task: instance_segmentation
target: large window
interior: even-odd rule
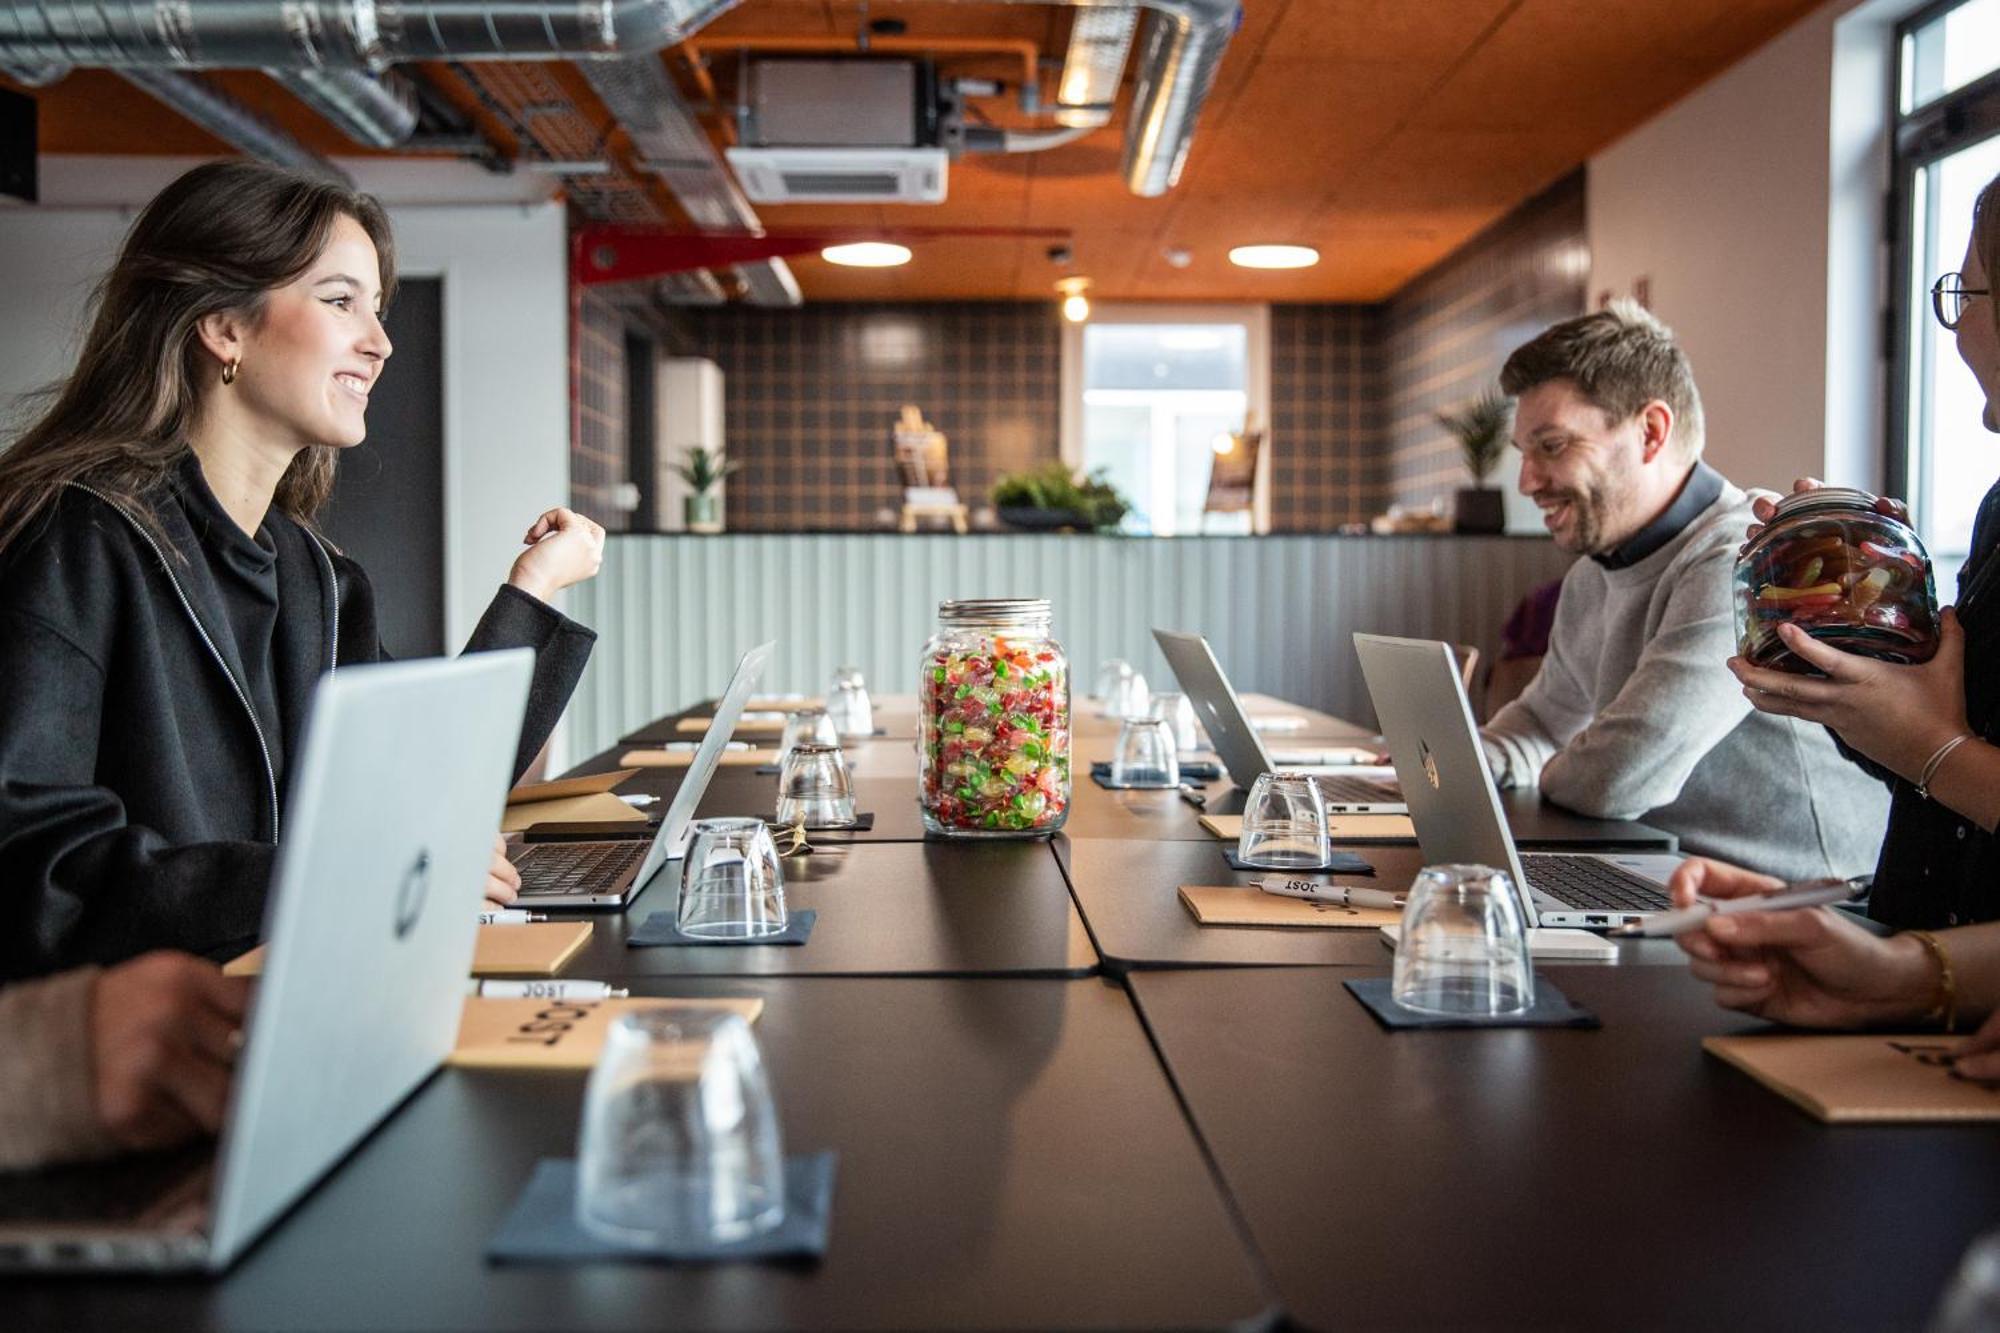
[[[1126,530],[1159,535],[1263,531],[1268,525],[1268,447],[1260,452],[1253,510],[1207,513],[1210,479],[1219,452],[1232,450],[1247,418],[1267,424],[1266,313],[1261,307],[1100,307],[1088,322],[1065,328],[1064,364],[1063,457],[1079,471],[1104,473],[1131,503]]]
[[[1897,272],[1898,349],[1891,427],[1890,487],[1908,498],[1919,530],[1936,562],[1941,598],[1952,599],[1957,570],[1969,549],[1971,526],[1978,504],[2000,469],[2000,455],[1981,423],[1982,390],[1956,353],[1954,337],[1932,318],[1928,291],[1938,276],[1959,269],[1968,243],[1972,202],[1982,186],[2000,172],[2000,0],[1961,0],[1924,9],[1900,28],[1896,151],[1898,191]],[[1972,318],[1989,317],[1985,309],[1974,309]]]

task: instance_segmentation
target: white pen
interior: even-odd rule
[[[1657,914],[1608,931],[1607,936],[1623,938],[1666,938],[1687,932],[1711,916],[1753,912],[1793,910],[1828,905],[1848,900],[1863,892],[1868,886],[1864,879],[1810,881],[1788,886],[1774,893],[1726,899],[1698,899],[1692,907]]]
[[[634,794],[621,794],[618,799],[636,808],[649,806],[658,802],[660,797],[650,794],[638,793]]]
[[[483,998],[505,998],[551,1000],[597,1000],[629,996],[629,989],[615,988],[602,981],[566,980],[486,980],[472,983],[467,992]]]
[[[1364,907],[1400,911],[1404,905],[1404,897],[1386,890],[1330,884],[1322,884],[1300,879],[1258,881],[1256,887],[1267,893],[1350,907]]]
[[[481,911],[478,915],[478,922],[482,925],[511,925],[544,922],[549,919],[546,913],[538,913],[520,909],[494,909]]]

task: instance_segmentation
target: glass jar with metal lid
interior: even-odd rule
[[[937,631],[923,648],[919,681],[920,806],[926,830],[947,837],[1032,837],[1049,835],[1065,824],[1071,795],[1070,683],[1067,655],[1050,633],[1050,603],[1045,599],[972,599],[940,603]]]
[[[1841,650],[1900,663],[1928,662],[1938,647],[1938,612],[1930,558],[1913,530],[1874,494],[1858,489],[1825,487],[1791,494],[1778,501],[1773,519],[1739,554],[1735,571],[1735,612],[1740,654],[1752,664],[1799,674],[1819,674],[1783,644],[1777,626],[1790,621],[1815,638]]]

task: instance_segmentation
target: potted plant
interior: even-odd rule
[[[676,472],[691,492],[683,498],[683,513],[687,530],[694,533],[715,534],[724,531],[722,503],[718,489],[722,480],[742,467],[740,463],[728,461],[724,450],[695,445],[683,449],[683,460],[676,468]]]
[[[1511,400],[1496,389],[1489,389],[1467,406],[1455,412],[1436,412],[1436,420],[1456,438],[1474,484],[1469,488],[1461,488],[1455,493],[1454,530],[1463,533],[1498,534],[1505,530],[1504,505],[1502,491],[1484,485],[1507,446],[1512,414]]]
[[[989,493],[1002,521],[1018,529],[1037,531],[1072,529],[1105,531],[1115,529],[1130,507],[1101,471],[1080,482],[1063,462],[1054,459],[1028,471],[1001,477]]]

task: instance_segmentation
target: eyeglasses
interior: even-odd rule
[[[1991,288],[1971,288],[1964,286],[1963,273],[1946,273],[1936,281],[1931,290],[1933,310],[1938,321],[1946,330],[1956,330],[1973,298],[1992,296]]]

